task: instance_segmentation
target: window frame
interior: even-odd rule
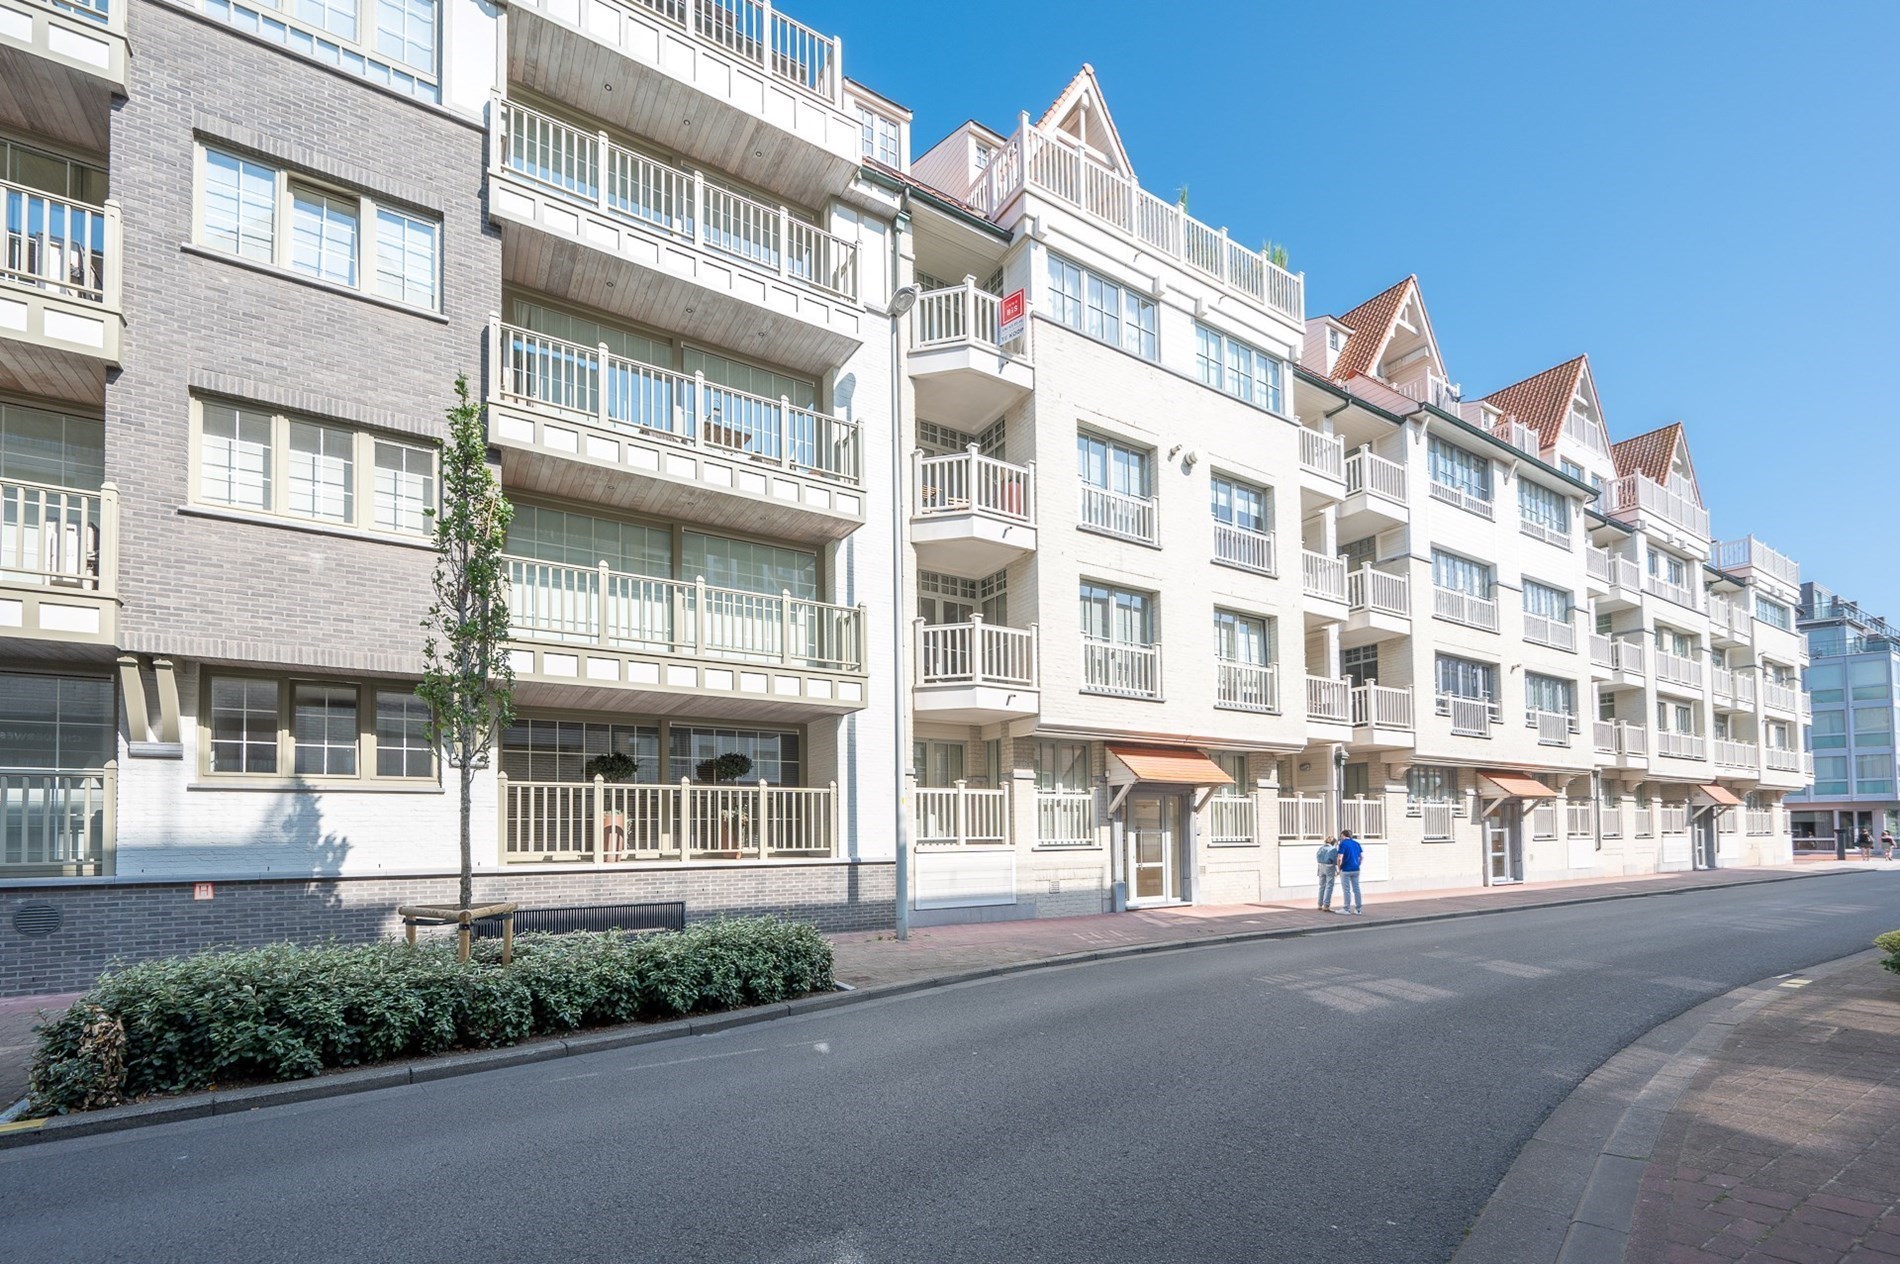
[[[1128,285],[1076,263],[1054,251],[1045,251],[1050,300],[1045,313],[1051,320],[1087,338],[1118,349],[1152,363],[1159,363],[1159,303]],[[1071,294],[1066,285],[1073,276],[1078,288]]]
[[[1495,499],[1495,472],[1488,457],[1472,452],[1437,435],[1431,435],[1428,442],[1427,460],[1429,480],[1441,486],[1458,492],[1468,499],[1492,505]]]
[[[1196,325],[1196,363],[1198,375],[1203,385],[1278,416],[1285,416],[1285,365],[1282,358],[1198,321]]]
[[[443,5],[430,3],[429,37],[431,42],[427,66],[410,59],[408,53],[413,43],[414,14],[405,0],[347,0],[354,13],[354,32],[343,36],[276,0],[187,0],[187,6],[218,22],[407,97],[435,105],[443,104]],[[400,56],[383,51],[383,13],[386,8],[399,9],[403,19],[399,37],[405,49]]]
[[[327,288],[408,310],[442,314],[444,224],[439,213],[349,188],[231,145],[201,139],[194,144],[193,171],[192,242],[197,249]],[[341,282],[297,265],[295,200],[300,196],[355,207],[355,236],[350,283]],[[428,303],[424,304],[384,293],[379,283],[385,213],[407,224],[424,225],[432,235],[433,253]],[[208,200],[213,156],[238,164],[240,201],[234,230],[237,249],[229,249],[213,240]],[[247,167],[271,176],[271,235],[265,256],[246,252],[242,204],[242,178]]]
[[[429,772],[422,774],[385,775],[380,772],[380,752],[377,725],[379,696],[398,693],[397,682],[372,680],[355,681],[315,675],[207,668],[199,673],[197,723],[197,775],[200,783],[220,785],[259,785],[277,788],[333,788],[442,789],[441,772],[445,764],[439,749],[430,744]],[[212,696],[219,681],[268,682],[276,692],[276,767],[268,772],[215,768]],[[299,691],[311,689],[348,690],[356,701],[355,773],[297,773],[296,706]]]

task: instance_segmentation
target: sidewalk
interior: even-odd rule
[[[1626,1255],[1629,1264],[1730,1264],[1893,1264],[1900,1261],[1900,977],[1870,962],[1821,978],[1739,1023],[1701,1069],[1664,1123],[1641,1182]]]

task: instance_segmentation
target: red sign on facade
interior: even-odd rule
[[[202,882],[193,884],[193,900],[207,901],[213,899],[214,888],[212,883]]]
[[[1026,292],[1020,288],[1003,296],[999,305],[999,326],[998,337],[999,343],[1007,343],[1020,337],[1024,331],[1026,320]]]

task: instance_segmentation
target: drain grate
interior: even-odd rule
[[[59,930],[63,921],[61,910],[55,905],[42,902],[20,904],[15,909],[12,916],[13,927],[23,936],[38,938],[50,936]]]

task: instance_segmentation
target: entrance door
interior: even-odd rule
[[[1171,794],[1136,794],[1128,798],[1125,821],[1125,841],[1131,903],[1167,902],[1178,898],[1178,841],[1179,797]]]
[[[1702,810],[1695,816],[1693,825],[1694,845],[1693,867],[1700,869],[1712,869],[1716,867],[1717,844],[1717,811],[1711,808]]]
[[[1504,800],[1485,821],[1485,837],[1487,850],[1488,880],[1491,886],[1521,882],[1523,876],[1522,833],[1523,810],[1520,800]]]

